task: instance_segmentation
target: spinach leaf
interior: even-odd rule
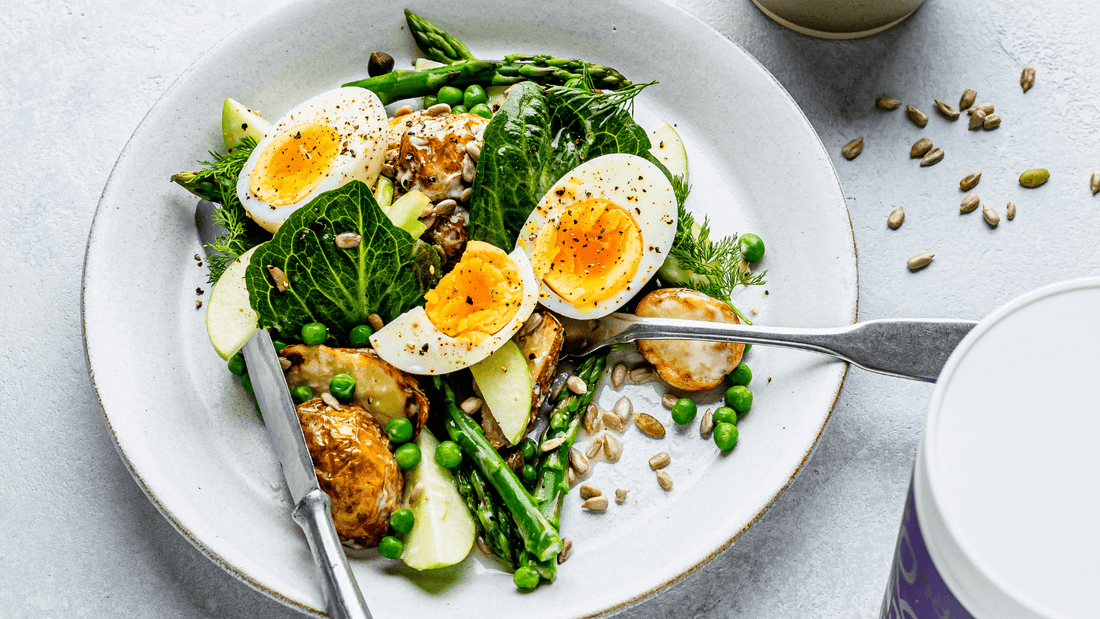
[[[344,339],[354,326],[366,323],[370,313],[378,313],[386,322],[422,302],[424,293],[434,286],[441,271],[440,255],[430,246],[415,240],[405,231],[393,225],[378,205],[369,187],[360,181],[352,181],[339,188],[324,193],[293,213],[269,241],[255,251],[245,275],[252,308],[258,313],[260,327],[276,327],[280,332],[298,334],[302,325],[311,322],[323,322],[338,339]],[[336,247],[335,236],[352,231],[362,237],[360,244],[351,250]],[[281,269],[290,283],[284,292],[278,291],[270,274],[269,265]]]

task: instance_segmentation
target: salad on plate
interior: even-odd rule
[[[633,100],[657,82],[634,83],[610,67],[547,55],[512,54],[499,61],[478,60],[460,41],[407,9],[407,23],[422,54],[411,70],[393,70],[393,59],[381,51],[372,53],[367,77],[303,101],[272,123],[229,97],[223,106],[222,127],[226,150],[171,180],[216,205],[212,219],[225,230],[208,248],[209,281],[215,284],[206,307],[209,340],[247,391],[252,390],[240,348],[258,328],[271,329],[321,487],[332,499],[334,525],[347,547],[369,548],[420,571],[461,563],[473,549],[496,557],[523,591],[552,581],[573,546],[562,530],[564,496],[577,486],[588,512],[606,511],[625,499],[625,490],[605,492],[584,481],[596,466],[614,466],[632,430],[663,437],[666,425],[624,397],[609,411],[592,402],[598,389],[658,379],[681,395],[725,388],[725,406],[705,413],[700,427],[724,454],[736,447],[738,420],[752,407],[751,372],[742,360],[746,345],[690,341],[640,341],[636,349],[646,362],[629,369],[605,351],[574,362],[559,358],[564,335],[561,318],[598,319],[613,312],[725,322],[749,322],[731,301],[739,288],[765,282],[752,266],[764,256],[763,242],[753,234],[717,238],[685,208],[689,192],[686,149],[671,124],[645,129],[632,118]],[[675,424],[692,423],[699,411],[693,399],[668,394],[664,401]],[[659,454],[649,461],[662,488],[673,492],[672,479],[660,470],[668,461]]]

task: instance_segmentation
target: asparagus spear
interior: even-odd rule
[[[437,27],[429,21],[405,8],[405,16],[411,32],[419,47],[426,57],[445,64],[461,60],[471,60],[476,59],[463,43]]]
[[[213,202],[222,203],[222,186],[209,170],[201,171],[186,171],[175,174],[170,179],[201,199]]]
[[[476,522],[480,534],[494,554],[500,558],[512,569],[518,566],[517,548],[512,543],[518,536],[518,532],[513,536],[514,526],[509,514],[496,503],[485,479],[473,464],[467,457],[455,471],[459,483],[458,487],[472,513],[476,514]]]

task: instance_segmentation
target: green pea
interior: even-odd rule
[[[728,386],[732,386],[741,385],[746,386],[752,381],[752,373],[750,368],[745,363],[741,363],[733,369],[733,370],[725,376],[725,381]]]
[[[395,560],[399,559],[403,553],[404,545],[402,540],[394,536],[385,536],[380,542],[378,548],[380,554],[387,558]]]
[[[425,95],[422,100],[422,108],[426,109],[438,103],[438,98],[434,95]]]
[[[472,109],[479,104],[486,104],[488,100],[487,94],[482,86],[475,84],[470,84],[464,91],[462,104],[469,108],[473,114]]]
[[[671,409],[671,415],[674,422],[681,425],[687,424],[695,419],[697,412],[697,406],[694,401],[688,398],[680,398]]]
[[[274,339],[273,342],[274,347],[277,352],[281,352],[288,344],[284,341],[280,339]]]
[[[530,487],[534,485],[537,477],[537,469],[531,464],[525,464],[520,471],[520,478],[526,487]]]
[[[463,454],[457,443],[448,440],[441,443],[436,447],[434,458],[437,464],[442,467],[449,469],[457,467],[462,462]]]
[[[324,343],[328,337],[327,327],[323,324],[318,322],[304,324],[301,329],[301,340],[307,345],[319,345]]]
[[[714,411],[713,416],[713,421],[716,423],[727,423],[736,425],[738,418],[738,414],[733,408],[723,406]]]
[[[738,243],[742,256],[748,263],[754,263],[762,259],[765,253],[765,247],[761,238],[754,234],[745,234],[740,236]]]
[[[534,440],[526,438],[520,443],[519,448],[521,453],[525,461],[530,461],[535,457],[537,446]]]
[[[242,354],[238,352],[231,357],[228,361],[228,368],[231,373],[238,376],[242,376],[246,372],[245,362]]]
[[[415,517],[412,511],[407,508],[400,508],[392,513],[390,519],[390,528],[394,531],[400,534],[407,534],[413,527],[415,523]]]
[[[459,104],[452,107],[452,113],[457,114],[462,114],[468,112],[468,108],[461,104]]]
[[[370,345],[369,339],[373,333],[373,329],[368,325],[356,325],[350,332],[348,342],[350,347],[357,348],[364,348]]]
[[[345,373],[335,375],[330,381],[329,386],[329,392],[335,397],[342,402],[346,402],[350,401],[354,393],[356,386],[356,382],[355,378]]]
[[[308,386],[303,385],[295,388],[291,391],[292,398],[299,404],[306,402],[312,399],[313,397],[312,389]]]
[[[742,415],[748,412],[751,407],[753,399],[753,393],[748,387],[741,385],[736,385],[728,389],[725,394],[725,404]]]
[[[250,395],[254,395],[254,391],[252,383],[249,375],[246,373],[241,376],[241,385],[244,390]]]
[[[398,447],[395,453],[395,459],[399,467],[403,469],[407,469],[412,468],[418,465],[422,457],[421,451],[415,443],[406,443]]]
[[[716,445],[724,452],[730,451],[737,443],[739,432],[737,426],[724,422],[716,424],[713,433],[713,439]]]
[[[477,115],[487,119],[491,119],[493,115],[491,110],[488,105],[484,103],[481,103],[469,108],[469,113]]]
[[[743,355],[747,354],[751,349],[752,348],[752,344],[745,344],[744,347],[742,354]]]
[[[513,581],[517,588],[526,591],[532,590],[538,586],[540,578],[538,574],[533,568],[524,566],[517,569],[513,576]]]
[[[413,437],[414,429],[412,422],[408,418],[402,417],[398,417],[387,422],[385,429],[387,436],[395,443],[404,443],[408,441]]]
[[[460,89],[450,86],[442,86],[437,93],[437,99],[438,103],[447,104],[453,108],[462,103],[464,94]]]

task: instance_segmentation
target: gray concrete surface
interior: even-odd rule
[[[199,54],[269,3],[258,1],[115,2],[11,0],[0,7],[0,99],[5,135],[0,182],[0,410],[0,615],[19,618],[88,617],[230,618],[291,617],[296,614],[242,585],[201,555],[170,527],[135,485],[116,452],[88,380],[79,324],[80,276],[86,236],[101,189],[124,142],[158,96]],[[795,97],[832,154],[848,201],[859,252],[861,318],[928,316],[978,318],[1025,290],[1058,280],[1100,273],[1095,231],[1100,220],[1100,197],[1089,194],[1088,177],[1100,167],[1100,6],[1088,0],[1003,3],[992,0],[930,0],[911,19],[887,33],[859,41],[827,42],[795,34],[769,21],[747,0],[682,0],[683,6],[753,53]],[[765,517],[708,567],[659,596],[623,613],[623,617],[877,617],[921,424],[932,387],[852,371],[813,459]],[[933,111],[933,97],[955,104],[965,87],[977,88],[979,101],[993,102],[1004,122],[996,132],[970,132]],[[959,179],[971,171],[984,172],[976,192],[1003,216],[998,229],[988,228],[978,212],[959,216]],[[899,112],[878,112],[871,103],[879,95],[891,95],[927,112],[931,122],[921,131]],[[923,169],[907,156],[910,143],[926,135],[948,153],[941,164]],[[1015,182],[1022,169],[1048,167],[1052,180],[1040,189],[1026,191]],[[931,266],[916,274],[905,269],[906,257],[928,251],[937,254]],[[840,146],[860,135],[867,141],[862,155],[850,162],[840,157]],[[1035,87],[1024,95],[1017,80],[1026,63],[1037,68]],[[886,216],[903,205],[908,219],[897,232],[886,228]],[[1003,219],[1007,201],[1018,204],[1016,220]],[[1043,362],[1027,357],[1027,342],[1020,342],[1020,363]]]

